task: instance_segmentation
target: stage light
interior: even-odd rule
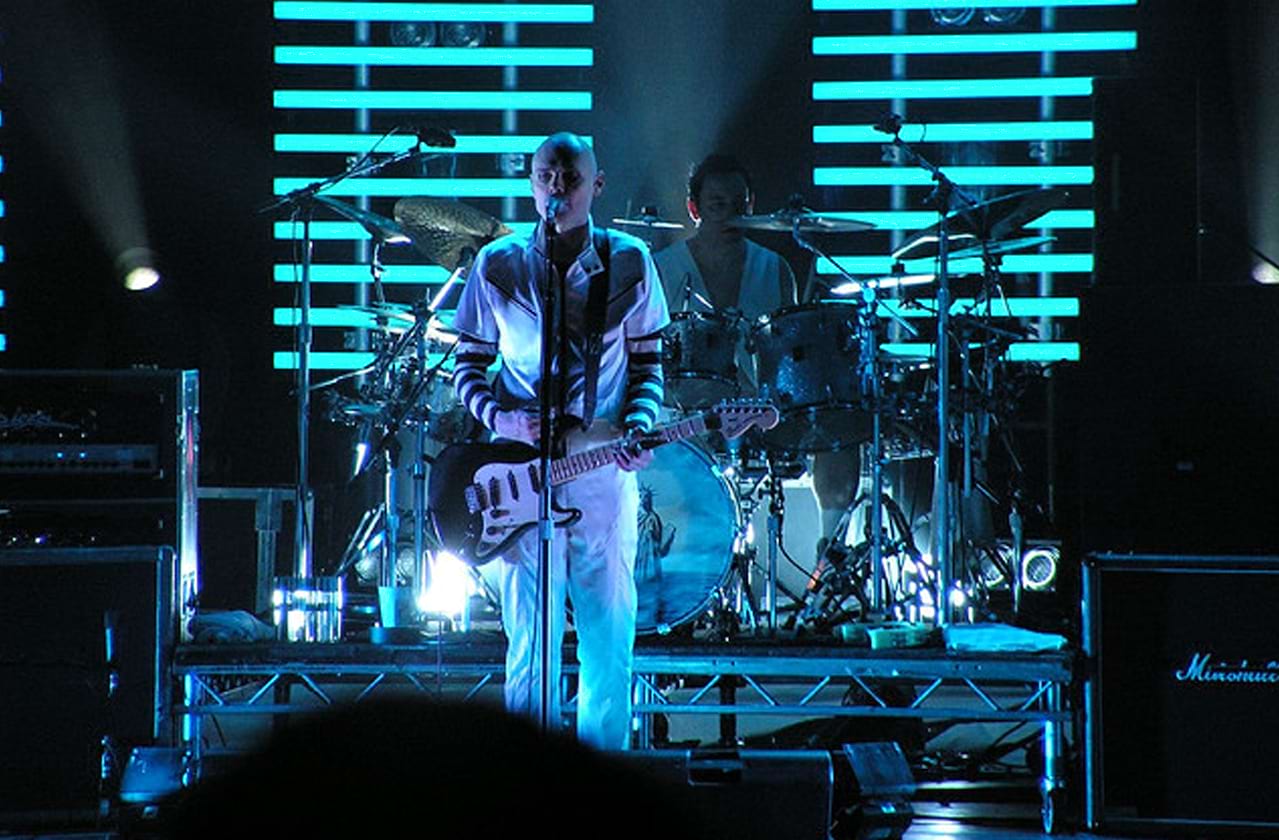
[[[155,264],[155,254],[145,247],[131,247],[120,253],[116,260],[116,268],[126,289],[130,291],[143,291],[153,287],[160,282],[161,276]]]
[[[1025,589],[1032,591],[1044,591],[1049,589],[1055,581],[1057,574],[1060,556],[1059,549],[1053,546],[1037,546],[1028,550],[1023,556],[1021,566],[1022,582]]]
[[[989,26],[996,27],[1010,27],[1016,25],[1024,16],[1026,8],[1010,7],[990,7],[983,10],[982,15],[983,22]]]
[[[1252,277],[1256,282],[1264,284],[1279,284],[1279,268],[1272,264],[1264,262],[1258,262],[1253,268],[1252,273]]]
[[[957,28],[966,26],[973,18],[976,12],[975,7],[935,7],[930,10],[930,15],[935,24],[944,28]]]
[[[430,571],[429,585],[419,594],[418,605],[420,612],[448,616],[457,616],[465,611],[468,600],[475,590],[469,568],[463,561],[448,551],[437,551],[429,555]]]
[[[396,46],[403,47],[429,47],[435,45],[438,35],[436,23],[429,21],[405,21],[391,24],[389,32],[391,43]]]
[[[481,23],[466,21],[444,23],[442,41],[446,47],[480,47],[486,42],[486,27]]]

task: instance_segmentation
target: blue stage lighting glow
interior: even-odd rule
[[[592,94],[584,91],[423,91],[324,90],[276,90],[273,99],[275,108],[434,110],[472,111],[485,110],[591,110]]]
[[[943,123],[922,124],[918,123],[904,123],[899,136],[904,141],[909,143],[932,142],[985,142],[1049,140],[1092,140],[1094,132],[1091,121],[1075,121]],[[888,136],[868,125],[816,125],[813,129],[813,143],[884,143],[889,140]]]
[[[946,173],[955,183],[963,185],[1035,185],[1058,184],[1078,185],[1091,184],[1093,180],[1093,168],[1089,166],[953,166],[946,168]],[[927,186],[933,183],[931,174],[921,169],[902,167],[818,167],[813,170],[813,183],[818,186],[858,186],[903,185]]]
[[[1092,95],[1092,77],[1030,77],[998,79],[947,79],[844,82],[838,81],[819,81],[813,83],[812,91],[814,100],[886,100],[900,98],[908,99],[1062,97],[1083,97]]]
[[[531,198],[528,180],[521,178],[462,178],[454,179],[432,178],[367,178],[346,180],[327,190],[326,194],[332,196],[351,196],[396,197],[420,195],[455,198],[460,197],[506,197]],[[278,178],[273,182],[277,195],[283,195],[312,183],[313,179],[303,178]]]
[[[525,23],[591,23],[594,19],[594,9],[592,4],[441,3],[359,2],[282,2],[274,2],[274,15],[276,19],[327,21],[469,21]]]
[[[593,65],[593,50],[589,48],[544,48],[524,47],[502,48],[435,47],[428,49],[417,47],[336,47],[314,46],[276,46],[275,51],[276,64],[331,65],[433,66],[573,66],[584,67]]]
[[[956,9],[968,8],[977,5],[971,0],[812,0],[812,11],[885,11],[908,10]],[[1001,0],[997,5],[1002,8],[1053,8],[1111,6],[1136,6],[1139,0],[1012,0],[1008,2]]]
[[[913,35],[821,36],[812,38],[812,51],[814,55],[967,54],[976,53],[1050,52],[1079,51],[1123,51],[1137,49],[1137,34],[1132,31],[1104,31],[1100,32],[1049,32],[977,34]]]

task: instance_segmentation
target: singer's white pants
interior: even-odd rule
[[[565,623],[565,593],[571,601],[579,665],[579,688],[577,698],[577,734],[579,741],[600,749],[619,750],[628,748],[630,735],[632,658],[636,621],[636,590],[632,573],[637,544],[638,487],[635,474],[610,465],[583,476],[555,490],[555,500],[561,507],[581,509],[582,519],[567,528],[556,528],[552,556],[551,666],[550,721],[557,729],[560,722],[560,653]],[[540,652],[535,632],[539,613],[538,577],[539,539],[535,528],[523,536],[501,560],[502,622],[508,641],[504,695],[508,711],[538,717],[541,673]],[[597,423],[588,436],[569,439],[570,451],[608,437],[607,423]]]

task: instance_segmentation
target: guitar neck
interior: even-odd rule
[[[552,485],[559,486],[594,470],[616,463],[617,456],[624,448],[626,441],[621,438],[553,460],[551,465]],[[661,425],[643,435],[641,439],[649,449],[702,434],[707,431],[707,414],[696,414],[678,421]]]

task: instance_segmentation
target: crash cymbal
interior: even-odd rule
[[[411,235],[415,249],[429,260],[451,271],[455,270],[484,245],[511,232],[502,222],[475,208],[457,201],[427,197],[408,197],[397,200],[394,211],[396,221]]]
[[[371,212],[323,194],[315,195],[315,200],[348,219],[359,223],[375,240],[389,245],[411,244],[412,239],[409,233],[396,222]]]
[[[820,214],[807,209],[783,209],[767,215],[750,215],[738,216],[728,221],[726,226],[759,231],[792,232],[797,229],[802,233],[848,233],[868,230],[875,227],[874,223]]]
[[[374,322],[374,326],[392,332],[403,332],[412,328],[416,320],[412,306],[405,304],[385,302],[366,304],[338,304],[337,309],[359,312],[369,315]]]
[[[972,207],[956,210],[947,217],[948,240],[952,248],[979,247],[975,243],[1007,240],[1023,227],[1046,213],[1063,205],[1069,197],[1068,192],[1059,188],[1040,188],[1013,193],[981,202]],[[936,253],[936,246],[939,236],[939,227],[936,223],[911,235],[892,255],[895,260],[906,256],[924,258]]]

